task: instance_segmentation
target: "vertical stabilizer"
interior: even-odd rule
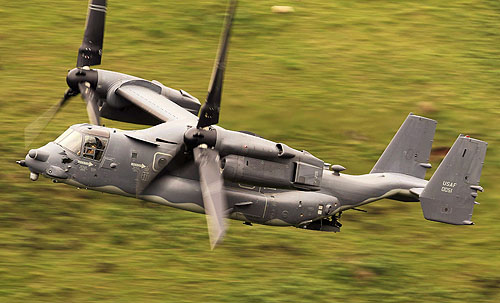
[[[401,173],[423,179],[426,173],[426,169],[430,168],[429,159],[437,122],[431,119],[415,115],[410,113],[377,162],[370,173],[379,173],[388,172]]]
[[[473,209],[477,195],[477,191],[482,191],[483,189],[479,184],[480,176],[486,153],[487,143],[464,135],[460,135],[432,177],[420,196],[421,205],[423,210],[424,217],[429,220],[460,225],[469,225],[474,223],[471,220]]]

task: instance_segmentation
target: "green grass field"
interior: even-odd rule
[[[262,136],[308,151],[328,162],[343,164],[351,174],[367,173],[410,111],[439,121],[434,147],[450,147],[460,132],[490,142],[481,182],[486,191],[479,196],[473,219],[477,225],[470,227],[445,225],[424,220],[419,205],[385,200],[364,207],[369,213],[345,212],[342,233],[335,234],[255,225],[251,228],[233,220],[224,244],[210,252],[204,216],[122,197],[77,189],[44,179],[31,183],[27,170],[14,164],[27,153],[23,137],[25,127],[60,98],[66,88],[65,72],[74,66],[84,28],[87,0],[43,1],[26,0],[21,2],[4,1],[0,7],[0,164],[0,302],[448,302],[500,302],[500,2],[496,0],[404,1],[240,1],[234,28],[225,85],[220,126],[232,129],[253,131]],[[168,86],[183,89],[204,100],[225,10],[226,1],[147,1],[109,1],[102,68],[158,80]],[[50,141],[72,124],[88,121],[82,99],[75,97],[31,146],[36,147]],[[293,5],[295,14],[271,14],[271,5]],[[106,125],[130,129],[136,127],[105,120]]]

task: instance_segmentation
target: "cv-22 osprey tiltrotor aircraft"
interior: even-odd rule
[[[424,180],[426,172],[431,166],[428,162],[437,121],[412,114],[408,116],[369,174],[353,176],[341,173],[344,169],[341,165],[329,165],[308,152],[262,138],[252,133],[227,130],[218,126],[223,80],[231,26],[236,7],[236,1],[230,2],[206,102],[202,107],[196,98],[181,90],[175,90],[160,83],[116,72],[89,68],[101,63],[106,4],[106,0],[91,0],[89,7],[84,38],[78,54],[77,67],[68,72],[67,81],[69,88],[60,102],[51,110],[54,114],[71,97],[80,93],[86,104],[91,124],[74,124],[55,140],[40,148],[30,150],[26,158],[17,163],[30,169],[32,181],[41,174],[56,181],[82,188],[128,196],[199,213],[207,213],[211,248],[221,241],[226,230],[226,218],[240,220],[248,224],[255,223],[278,226],[292,226],[311,230],[339,232],[341,225],[338,219],[342,212],[384,198],[410,202],[420,202],[425,219],[459,225],[470,225],[477,192],[483,190],[479,183],[487,143],[464,135],[460,135],[430,180]],[[100,117],[121,121],[153,126],[143,130],[127,131],[100,126]]]

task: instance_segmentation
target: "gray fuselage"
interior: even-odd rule
[[[230,131],[215,126],[217,134],[217,146],[223,164],[221,170],[224,178],[229,218],[261,224],[288,226],[304,226],[311,222],[334,215],[344,210],[385,198],[390,198],[403,201],[418,201],[418,197],[410,192],[410,188],[423,188],[427,184],[425,180],[397,173],[378,173],[354,176],[328,170],[322,161],[304,151],[298,151],[287,146],[245,133]],[[181,121],[172,121],[139,131],[125,131],[86,124],[74,125],[68,130],[69,134],[36,150],[37,155],[32,158],[34,151],[27,155],[25,161],[31,171],[73,186],[127,196],[133,196],[148,201],[204,214],[204,207],[197,168],[189,151],[180,153],[165,167],[161,167],[161,159],[171,157],[176,154],[175,150],[182,144],[185,131],[194,125]],[[142,181],[149,185],[138,195],[137,184]],[[95,140],[100,141],[101,146],[96,149]],[[90,149],[89,140],[94,144]]]

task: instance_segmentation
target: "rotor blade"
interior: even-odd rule
[[[79,67],[97,65],[101,63],[105,22],[106,8],[106,0],[90,0],[89,5],[83,41],[79,49],[78,57],[76,66]]]
[[[98,104],[98,97],[95,92],[93,88],[91,87],[89,82],[82,82],[78,84],[82,98],[86,103],[87,112],[89,119],[90,123],[96,125],[100,125],[100,112]]]
[[[38,136],[47,126],[54,117],[70,98],[77,95],[78,93],[68,88],[65,93],[62,99],[57,103],[52,106],[44,113],[26,127],[24,131],[25,135],[25,147],[27,148]]]
[[[193,151],[195,162],[198,164],[199,170],[201,191],[202,193],[205,211],[207,215],[207,222],[209,233],[211,248],[212,249],[223,240],[226,230],[225,220],[227,205],[223,185],[223,179],[220,170],[219,155],[216,150],[199,147],[195,147]]]
[[[218,123],[219,119],[220,107],[226,61],[233,19],[236,11],[237,4],[237,0],[232,0],[229,5],[226,14],[224,29],[220,42],[219,47],[210,82],[208,94],[206,101],[201,110],[197,127],[201,128]]]

